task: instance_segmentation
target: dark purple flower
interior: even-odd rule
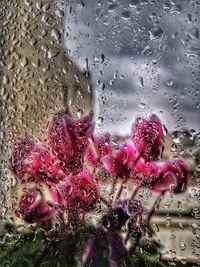
[[[83,258],[82,267],[96,267],[103,257],[104,252],[107,248],[109,251],[109,255],[108,259],[111,267],[121,267],[122,265],[123,260],[125,259],[127,255],[127,251],[121,237],[117,231],[109,231],[103,227],[99,227],[101,228],[98,228],[94,235],[88,242]]]
[[[126,211],[123,207],[115,205],[117,206],[112,208],[111,208],[105,216],[103,217],[102,222],[102,226],[103,226],[107,229],[113,231],[120,230],[122,226],[124,226],[126,222],[129,217]]]
[[[114,205],[114,207],[109,210],[107,214],[103,217],[101,227],[99,227],[92,238],[88,242],[86,250],[83,259],[82,267],[91,266],[96,266],[103,256],[104,249],[109,249],[109,259],[110,266],[117,267],[122,266],[122,261],[126,258],[127,254],[127,250],[125,246],[122,238],[119,232],[128,220],[129,228],[131,231],[131,238],[133,238],[133,229],[135,233],[137,230],[137,234],[132,242],[135,246],[139,240],[141,236],[145,234],[147,223],[146,217],[144,217],[144,210],[139,200],[134,200],[129,199],[122,201],[120,201]]]
[[[83,258],[82,267],[88,267],[88,266],[92,267],[96,267],[97,265],[101,260],[103,256],[103,252],[108,246],[107,234],[105,230],[101,227],[97,229],[93,237],[88,241]]]
[[[147,161],[157,160],[160,154],[160,147],[162,144],[164,136],[163,126],[157,116],[153,115],[148,119],[140,119],[142,118],[137,119],[135,124],[133,125],[132,130],[132,136],[138,153]]]
[[[121,267],[123,263],[123,261],[126,257],[127,255],[127,250],[125,246],[121,236],[120,235],[117,231],[113,232],[108,231],[107,237],[108,241],[109,251],[109,260],[110,266],[115,267]]]

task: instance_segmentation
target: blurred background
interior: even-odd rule
[[[200,258],[200,127],[199,120],[200,96],[199,92],[200,78],[200,45],[199,41],[200,13],[200,1],[190,0],[178,1],[132,0],[128,1],[78,0],[55,1],[45,0],[1,0],[0,7],[1,38],[0,45],[0,63],[1,103],[0,107],[1,127],[0,137],[1,153],[1,184],[1,222],[6,221],[12,213],[13,205],[16,197],[13,193],[17,182],[11,175],[7,165],[11,146],[19,137],[43,135],[47,131],[44,126],[56,111],[68,108],[77,119],[92,110],[95,114],[96,133],[110,132],[114,136],[118,138],[129,136],[132,124],[138,116],[148,116],[155,112],[170,131],[165,140],[166,147],[164,159],[177,155],[186,159],[190,167],[191,181],[187,192],[176,196],[170,194],[166,195],[152,220],[153,226],[157,234],[157,238],[165,247],[162,258],[170,266],[200,266]],[[146,190],[142,190],[138,196],[146,206],[151,206],[156,197]]]

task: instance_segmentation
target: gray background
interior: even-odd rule
[[[95,94],[95,113],[97,124],[96,131],[110,132],[122,135],[129,135],[132,122],[139,116],[146,116],[155,113],[160,117],[169,130],[194,129],[199,133],[199,120],[200,96],[199,92],[200,78],[200,41],[199,37],[200,15],[200,1],[189,0],[179,1],[127,0],[109,1],[94,0],[80,1],[61,1],[61,5],[65,11],[65,47],[73,61],[84,71],[87,67],[87,59]]]

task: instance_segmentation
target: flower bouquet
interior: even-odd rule
[[[188,179],[188,166],[183,160],[176,157],[169,161],[163,161],[162,156],[164,148],[164,135],[168,132],[157,116],[153,115],[149,118],[138,118],[132,127],[131,138],[114,142],[112,137],[108,133],[97,137],[94,133],[94,126],[92,114],[78,120],[74,121],[70,113],[64,111],[56,114],[46,129],[47,135],[35,140],[29,137],[20,140],[13,146],[9,164],[10,168],[18,182],[18,198],[14,213],[15,221],[5,225],[4,233],[1,237],[1,247],[0,258],[1,266],[80,266],[84,267],[109,266],[113,267],[128,266],[164,266],[160,259],[160,250],[162,245],[154,240],[154,231],[150,224],[150,219],[165,192],[180,193],[186,191]],[[157,193],[157,200],[151,209],[146,209],[137,197],[137,193],[143,187]]]

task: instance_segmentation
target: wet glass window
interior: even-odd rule
[[[0,266],[13,267],[52,267],[149,267],[159,266],[196,267],[200,265],[200,129],[199,121],[200,92],[200,0],[107,0],[2,0],[0,4],[0,137]]]

